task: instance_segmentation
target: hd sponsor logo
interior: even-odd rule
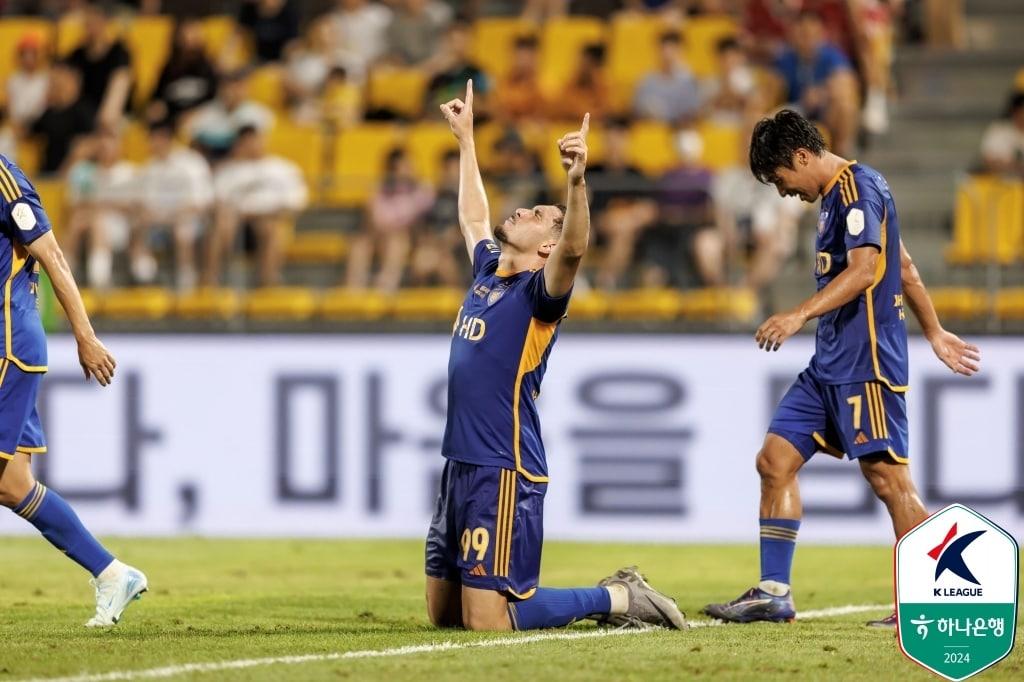
[[[954,504],[934,514],[905,535],[896,546],[895,566],[899,645],[906,656],[935,673],[950,680],[963,680],[993,665],[1007,656],[1012,649],[1015,635],[1019,573],[1019,550],[1015,539],[993,522],[966,506]]]

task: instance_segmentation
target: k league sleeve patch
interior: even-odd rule
[[[31,231],[37,224],[37,219],[31,207],[26,202],[20,202],[15,204],[11,211],[11,215],[16,225],[23,231]]]
[[[858,236],[863,232],[865,225],[865,217],[862,209],[858,208],[853,208],[848,212],[846,220],[849,233],[853,236]]]

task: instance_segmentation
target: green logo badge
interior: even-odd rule
[[[935,673],[950,680],[963,680],[997,663],[1011,653],[1015,634],[1019,573],[1019,548],[1014,538],[989,519],[962,504],[953,504],[934,514],[904,536],[896,546],[896,591],[899,643],[905,656]]]

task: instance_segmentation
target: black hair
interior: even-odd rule
[[[451,162],[460,160],[460,154],[459,150],[455,149],[449,149],[445,151],[442,157],[442,164],[446,165]]]
[[[175,133],[175,127],[172,121],[169,117],[163,117],[150,122],[148,129],[150,134],[165,133],[173,137]]]
[[[683,37],[680,32],[673,30],[667,30],[659,35],[659,44],[672,43],[683,44]]]
[[[243,125],[236,131],[236,143],[240,142],[244,139],[249,137],[256,136],[261,132],[255,125]]]
[[[402,147],[398,146],[391,149],[385,157],[385,164],[386,174],[390,175],[394,173],[397,163],[408,156],[406,150]]]
[[[587,59],[591,60],[603,65],[606,51],[604,45],[600,43],[587,44],[583,49],[583,56]]]
[[[529,48],[533,49],[537,47],[539,43],[536,35],[532,34],[525,34],[515,37],[514,46],[516,49]]]
[[[783,109],[771,117],[761,119],[754,128],[751,139],[749,157],[750,168],[754,176],[761,182],[766,184],[774,182],[776,172],[780,167],[791,168],[793,155],[799,149],[805,149],[821,157],[827,148],[821,134],[814,124],[797,112],[789,109]]]
[[[605,130],[617,130],[628,131],[630,127],[630,120],[624,116],[616,116],[608,119],[605,124]]]
[[[1007,103],[1006,114],[1006,118],[1011,118],[1017,110],[1024,108],[1024,90],[1012,93]]]
[[[730,35],[722,38],[716,43],[716,53],[721,54],[728,51],[740,49],[740,44],[735,36]]]

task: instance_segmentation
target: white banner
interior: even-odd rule
[[[50,367],[39,398],[51,452],[36,458],[37,474],[71,501],[95,532],[132,535],[415,537],[424,535],[442,461],[438,448],[443,429],[448,338],[438,335],[266,336],[121,336],[105,338],[118,360],[117,380],[106,390],[83,382],[71,338],[51,339]],[[753,461],[778,397],[806,364],[813,348],[810,337],[796,338],[775,354],[760,352],[750,338],[734,336],[582,335],[568,328],[554,350],[539,403],[551,472],[545,526],[549,538],[638,541],[753,541],[757,534],[759,484]],[[912,341],[912,389],[909,395],[912,472],[930,509],[956,501],[971,505],[1019,537],[1024,533],[1024,357],[1019,338],[981,339],[985,371],[971,380],[955,376],[938,363],[923,340]],[[800,475],[806,514],[800,538],[833,543],[892,542],[890,522],[854,463],[818,454]],[[32,531],[19,518],[0,514],[0,534]]]

